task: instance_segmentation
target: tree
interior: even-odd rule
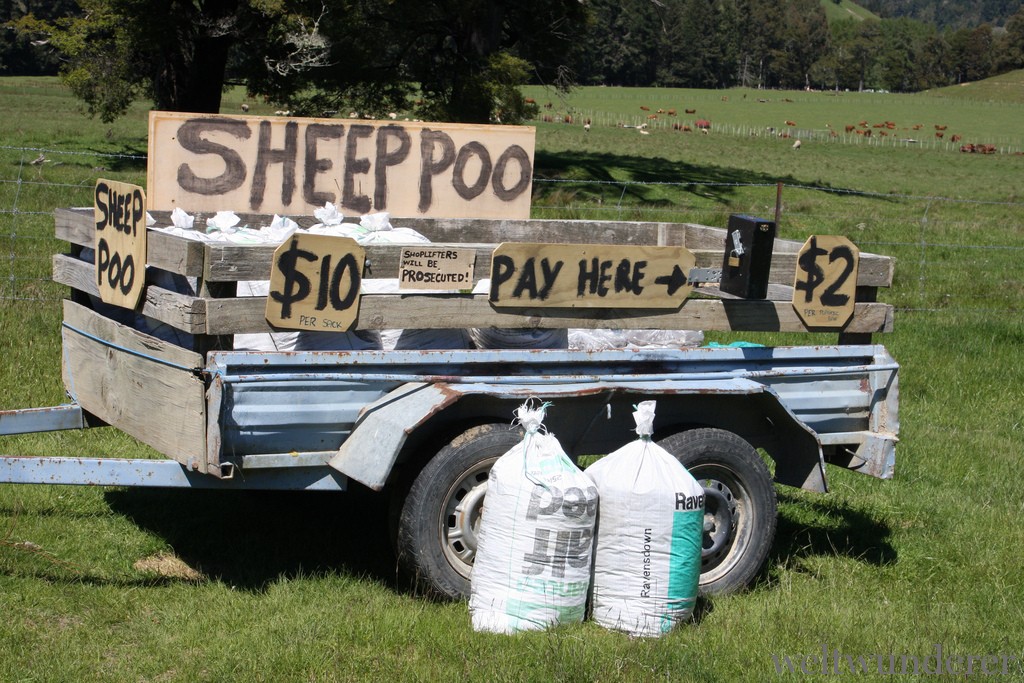
[[[823,8],[817,0],[793,0],[784,5],[779,21],[771,23],[774,34],[771,39],[772,71],[781,87],[796,88],[803,88],[810,86],[810,74],[812,66],[826,51],[828,32],[827,20]]]
[[[678,9],[678,37],[671,46],[675,72],[681,84],[689,87],[704,88],[721,86],[722,42],[718,31],[719,20],[716,0],[686,0]]]
[[[658,63],[657,52],[662,40],[660,33],[662,22],[659,5],[651,0],[591,0],[592,16],[589,32],[580,41],[581,48],[577,51],[574,67],[582,83],[628,86],[651,85],[657,76]]]
[[[70,14],[78,10],[74,0],[0,0],[0,75],[26,76],[43,75],[54,75],[58,72],[59,62],[55,51],[46,39],[17,33],[13,28],[16,23],[29,13],[49,19]]]
[[[253,0],[78,0],[83,14],[46,21],[29,14],[17,24],[22,32],[46,36],[66,59],[61,75],[75,94],[84,101],[90,114],[109,122],[122,115],[133,100],[142,95],[151,96],[157,108],[175,111],[218,112],[230,49],[245,37],[253,54],[260,54],[267,45],[267,38],[278,34],[277,26],[287,24],[290,17],[282,9],[273,10],[272,3]]]
[[[998,71],[1003,72],[1016,69],[1024,68],[1024,6],[1006,21],[1005,32],[999,42],[996,52],[999,56]]]
[[[158,108],[176,111],[217,112],[228,73],[247,85],[251,95],[261,95],[284,105],[294,104],[296,113],[316,113],[339,108],[342,102],[374,103],[379,108],[399,106],[416,86],[420,88],[426,112],[445,120],[487,122],[497,105],[514,112],[503,84],[527,62],[535,77],[554,79],[579,30],[585,25],[586,9],[578,0],[531,1],[443,0],[343,0],[329,4],[319,0],[80,0],[84,14],[48,22],[29,17],[18,23],[23,32],[48,36],[68,60],[62,75],[92,113],[107,121],[122,115],[137,96],[150,95]]]

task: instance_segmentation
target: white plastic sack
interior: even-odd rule
[[[532,328],[490,328],[472,328],[468,331],[476,347],[482,349],[568,349],[568,329]]]
[[[379,333],[375,331],[364,330],[337,332],[291,330],[279,332],[238,334],[234,335],[233,346],[234,350],[279,351],[380,350],[382,345]],[[237,286],[238,297],[269,296],[269,281],[240,281]]]
[[[568,335],[568,346],[570,350],[595,351],[615,349],[650,349],[699,347],[703,342],[704,336],[701,330],[668,330],[646,329],[631,330],[613,329],[583,329],[571,328]]]
[[[583,621],[590,578],[594,528],[598,502],[596,487],[568,458],[554,436],[541,431],[544,407],[532,411],[525,404],[517,412],[518,419],[527,432],[523,441],[499,458],[490,471],[484,511],[478,535],[478,547],[471,577],[470,615],[474,630],[504,633],[542,629],[559,624]]]
[[[704,502],[704,490],[676,458],[652,441],[655,401],[646,401],[639,404],[634,414],[640,439],[630,443],[594,463],[584,471],[597,485],[601,501],[597,537],[595,541],[592,592],[592,617],[599,625],[641,637],[660,636],[691,615],[696,601],[700,571]]]

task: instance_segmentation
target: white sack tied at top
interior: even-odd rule
[[[592,619],[602,626],[640,637],[661,636],[691,615],[696,602],[700,571],[704,508],[704,489],[673,455],[651,440],[654,429],[656,401],[643,401],[636,406],[634,416],[638,438],[604,457],[586,469],[585,473],[597,486],[601,501],[595,546],[592,591]]]
[[[517,421],[525,431],[522,441],[499,458],[491,469],[472,574],[469,608],[473,630],[503,633],[543,629],[560,624],[583,621],[591,572],[592,544],[598,501],[596,488],[570,460],[555,437],[542,429],[546,405],[534,408],[526,403],[516,411]]]

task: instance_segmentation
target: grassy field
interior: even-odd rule
[[[629,681],[724,681],[803,677],[801,663],[820,676],[823,649],[847,673],[846,655],[899,670],[903,654],[925,661],[939,648],[962,675],[971,657],[994,656],[987,666],[1003,680],[1024,680],[1024,580],[1019,557],[1024,541],[1024,484],[1018,470],[1024,437],[1018,388],[1024,384],[1024,283],[1020,261],[1024,248],[1021,100],[984,101],[935,96],[591,88],[562,100],[540,89],[530,92],[552,117],[574,116],[574,124],[538,122],[534,216],[695,221],[720,226],[732,211],[772,215],[778,182],[783,182],[781,234],[801,240],[813,232],[847,234],[863,249],[897,256],[896,284],[881,296],[897,306],[896,331],[880,339],[901,364],[901,432],[895,479],[887,482],[830,469],[831,493],[821,496],[781,488],[778,537],[760,582],[746,593],[703,601],[697,621],[655,641],[631,640],[591,624],[508,637],[472,633],[465,604],[435,604],[396,590],[383,501],[369,494],[267,494],[0,485],[0,681],[328,681],[332,680]],[[49,255],[64,248],[52,238],[52,208],[89,205],[96,176],[144,183],[146,132],[144,105],[111,127],[87,120],[55,80],[0,78],[0,410],[60,403],[59,288],[48,281]],[[0,452],[28,455],[153,455],[132,439],[107,430],[0,439]],[[971,141],[1001,145],[996,155],[962,154],[943,142],[894,143],[891,138],[911,139],[915,123],[931,135],[937,123]],[[696,112],[713,122],[709,135],[673,131],[668,115],[650,121],[646,136],[630,126],[647,121],[640,106]],[[843,133],[859,120],[896,122],[898,135],[869,140]],[[742,338],[771,343],[829,343],[834,337],[758,334]],[[800,131],[801,149],[767,129]],[[233,90],[224,111],[237,111],[244,95]],[[858,673],[857,680],[893,677]]]

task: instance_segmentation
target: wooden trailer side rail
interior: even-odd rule
[[[355,329],[377,330],[395,328],[540,327],[696,329],[722,331],[837,332],[809,327],[794,313],[791,303],[799,242],[776,239],[767,300],[744,300],[723,293],[713,286],[702,286],[677,309],[630,309],[496,308],[489,303],[487,294],[362,294]],[[150,229],[147,263],[152,267],[198,279],[198,296],[192,296],[149,285],[139,312],[193,335],[222,335],[273,331],[264,318],[266,297],[234,297],[234,282],[267,279],[276,245],[245,245],[199,242]],[[431,239],[434,247],[453,246],[476,249],[475,279],[489,278],[491,253],[498,243],[519,241],[670,246],[681,244],[695,253],[697,268],[720,268],[726,230],[682,223],[445,219],[396,219],[395,223],[415,229]],[[865,344],[873,333],[892,331],[892,306],[877,302],[877,288],[891,285],[894,265],[892,257],[861,253],[857,284],[857,303],[852,317],[840,332],[841,339]],[[56,236],[78,247],[91,247],[94,229],[91,209],[60,209],[55,213]],[[74,248],[71,255],[54,256],[54,280],[89,295],[98,294],[91,264],[76,257]],[[397,278],[400,245],[378,244],[365,246],[373,278]],[[262,225],[270,222],[267,216],[241,216],[243,224]],[[156,213],[157,225],[170,225],[167,215]],[[303,227],[316,220],[309,216],[296,221]]]

